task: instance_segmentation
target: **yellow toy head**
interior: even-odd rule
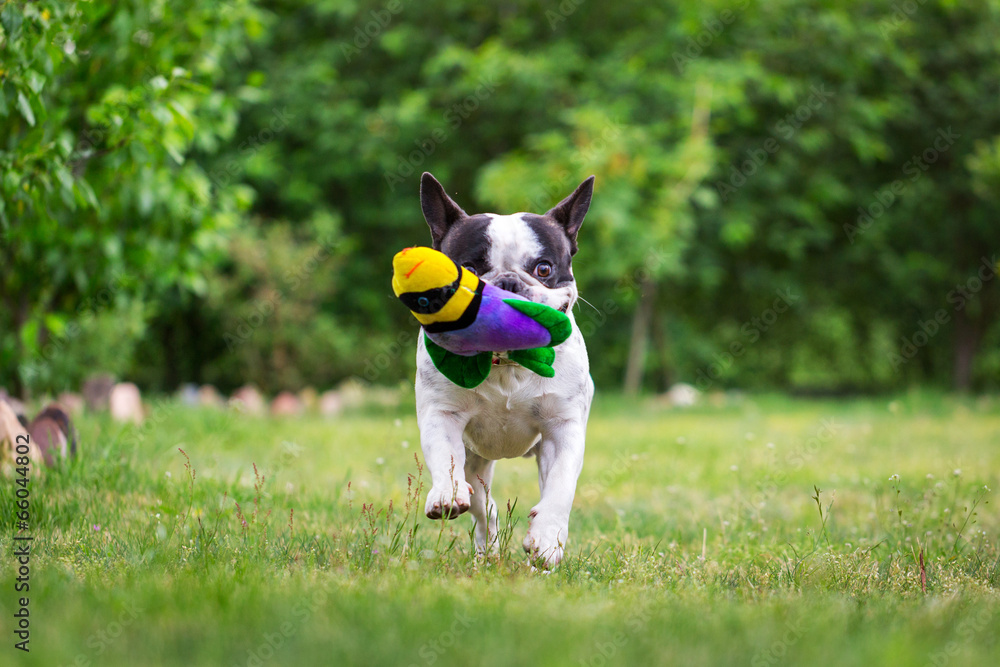
[[[402,250],[394,256],[392,286],[395,294],[404,302],[421,324],[426,325],[441,322],[452,322],[460,319],[475,297],[480,281],[477,276],[457,264],[443,253],[428,247],[413,247]]]

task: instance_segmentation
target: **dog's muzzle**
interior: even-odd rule
[[[496,277],[491,283],[495,286],[509,292],[520,295],[526,290],[526,286],[523,281],[519,279],[516,275],[508,273]]]

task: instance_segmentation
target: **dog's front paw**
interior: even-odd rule
[[[472,486],[464,481],[457,481],[451,486],[433,486],[428,495],[425,507],[425,513],[428,518],[435,519],[453,519],[469,510],[471,503]]]
[[[546,569],[551,569],[557,566],[563,558],[565,545],[568,534],[568,527],[565,522],[538,514],[533,509],[528,531],[523,542],[523,547],[532,563],[541,562]]]

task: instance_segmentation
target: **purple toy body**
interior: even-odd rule
[[[427,333],[428,337],[443,348],[458,355],[471,356],[482,352],[530,349],[549,346],[552,338],[548,330],[538,322],[505,303],[504,299],[528,301],[520,296],[486,283],[484,287],[480,309],[473,323],[464,329],[438,333]]]

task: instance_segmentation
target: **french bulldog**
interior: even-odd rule
[[[529,526],[522,544],[532,562],[552,569],[562,560],[568,537],[569,520],[577,482],[583,466],[587,420],[594,393],[585,343],[571,311],[579,295],[570,260],[577,251],[577,237],[592,199],[594,176],[587,178],[575,191],[545,214],[467,214],[430,173],[423,173],[420,188],[421,209],[431,232],[433,246],[492,285],[567,313],[572,323],[572,336],[555,348],[554,377],[546,379],[508,360],[503,352],[495,353],[490,373],[483,383],[471,389],[460,388],[437,371],[425,347],[423,335],[418,337],[415,389],[417,417],[423,455],[433,482],[425,504],[425,513],[431,519],[454,518],[469,510],[474,520],[477,552],[483,556],[497,552],[498,508],[491,494],[495,461],[502,459],[535,456],[539,473],[540,501],[529,511]]]

